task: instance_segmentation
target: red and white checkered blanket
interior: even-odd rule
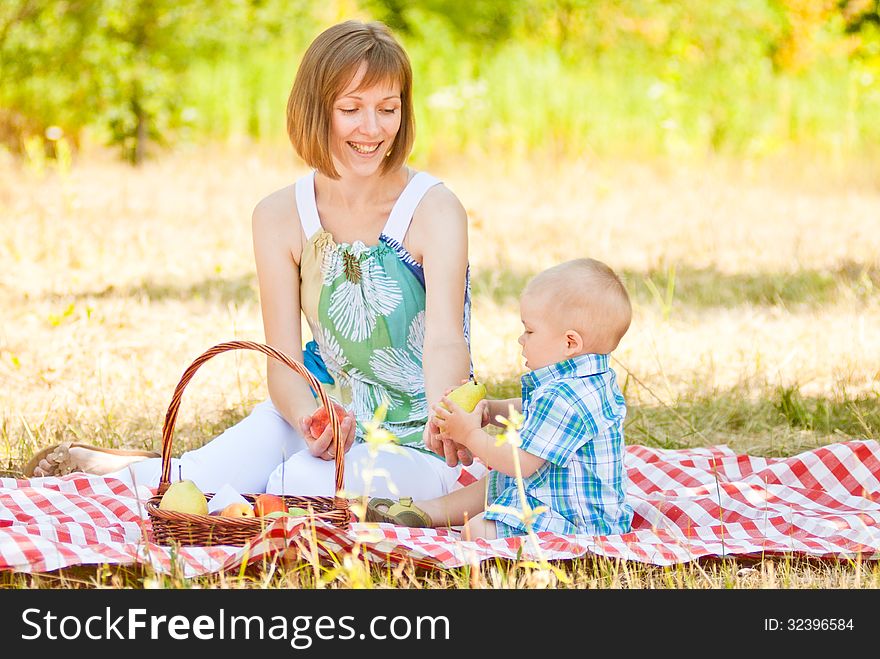
[[[592,554],[660,565],[681,563],[708,556],[737,556],[787,553],[826,558],[880,560],[880,444],[872,440],[831,444],[787,458],[764,458],[735,454],[727,446],[674,450],[629,446],[626,458],[631,485],[628,494],[635,513],[631,533],[600,537],[539,534],[539,549],[524,539],[466,542],[450,529],[411,529],[384,524],[354,524],[347,533],[319,521],[313,531],[301,519],[280,519],[246,547],[189,547],[175,553],[145,540],[150,524],[138,503],[152,495],[145,487],[134,491],[118,480],[80,474],[25,480],[0,477],[0,569],[24,572],[43,572],[79,564],[147,564],[160,573],[174,572],[190,577],[238,567],[243,563],[269,563],[296,554],[333,561],[358,548],[372,561],[396,563],[407,560],[426,567],[455,567],[495,557],[524,558],[568,559]]]

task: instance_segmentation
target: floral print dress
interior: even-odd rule
[[[314,338],[306,347],[309,359],[320,358],[329,377],[327,392],[354,413],[358,423],[357,438],[362,440],[362,423],[371,420],[376,409],[386,400],[388,405],[384,426],[402,444],[426,451],[421,436],[428,417],[422,362],[425,327],[425,281],[422,267],[403,246],[403,241],[416,208],[426,192],[441,181],[423,172],[417,173],[409,182],[395,204],[376,245],[368,246],[361,242],[336,244],[332,236],[320,224],[315,197],[313,172],[298,180],[295,187],[297,208],[307,240],[300,263],[302,308]],[[465,336],[469,343],[470,290],[468,273],[466,279],[463,323]]]

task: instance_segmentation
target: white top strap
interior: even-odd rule
[[[308,240],[318,231],[322,228],[317,208],[314,183],[315,170],[298,179],[295,184],[296,206],[303,230],[307,240]]]
[[[404,238],[407,232],[414,213],[425,193],[432,187],[442,182],[440,180],[425,172],[418,172],[408,183],[394,205],[382,233],[386,236],[402,244]]]

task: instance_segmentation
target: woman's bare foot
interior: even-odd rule
[[[35,477],[52,476],[60,476],[75,472],[83,472],[96,475],[105,475],[122,469],[133,463],[150,458],[162,457],[158,453],[150,451],[119,449],[110,449],[69,442],[65,442],[44,450],[37,454],[25,468],[24,473]]]

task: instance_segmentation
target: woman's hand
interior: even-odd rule
[[[481,428],[483,428],[490,424],[491,420],[490,416],[489,403],[487,400],[485,405],[478,405],[482,410],[481,424]]]
[[[460,462],[463,466],[470,466],[473,462],[473,456],[468,449],[458,444],[449,437],[441,432],[437,424],[435,416],[431,414],[423,435],[424,442],[427,448],[439,456],[446,460],[447,466],[454,467]]]
[[[318,438],[313,438],[310,431],[313,414],[300,419],[300,431],[306,442],[309,452],[314,456],[326,460],[335,460],[336,450],[333,440],[332,426],[329,422]],[[356,422],[353,413],[346,411],[340,422],[340,443],[343,447],[343,453],[348,452],[354,443]]]

